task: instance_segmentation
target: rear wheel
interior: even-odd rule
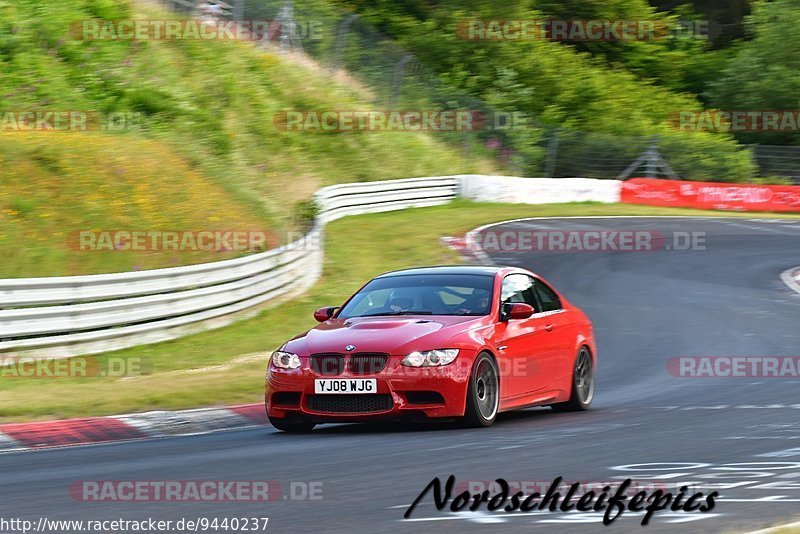
[[[592,359],[588,348],[584,346],[580,350],[576,359],[573,373],[571,397],[568,401],[563,403],[553,404],[552,408],[557,411],[583,411],[588,410],[593,399],[594,391],[594,368]]]
[[[475,360],[469,382],[467,397],[466,410],[464,421],[470,427],[487,427],[492,425],[495,421],[499,405],[499,380],[497,366],[493,359],[487,353],[481,353]]]
[[[269,420],[273,427],[279,430],[289,433],[304,433],[309,432],[316,426],[315,423],[308,419],[299,417],[293,418],[277,418],[269,417]]]

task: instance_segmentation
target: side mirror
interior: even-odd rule
[[[533,307],[528,304],[522,303],[509,303],[504,305],[503,310],[504,319],[526,319],[533,315],[535,311]]]
[[[313,315],[315,319],[319,322],[323,322],[331,318],[338,307],[324,307],[316,310]]]

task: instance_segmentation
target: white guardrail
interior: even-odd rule
[[[417,178],[336,185],[323,188],[314,196],[320,210],[313,227],[302,239],[272,250],[230,260],[180,267],[121,273],[63,277],[0,279],[0,354],[61,357],[95,353],[171,339],[202,330],[219,327],[258,311],[260,306],[302,293],[313,285],[321,274],[323,262],[323,228],[326,223],[343,216],[444,204],[458,195],[481,201],[541,203],[592,200],[617,203],[621,183],[609,180],[567,179],[539,179],[462,175],[458,176]]]

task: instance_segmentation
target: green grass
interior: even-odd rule
[[[71,254],[64,236],[89,228],[108,230],[144,229],[149,230],[214,229],[234,225],[272,229],[279,237],[303,224],[306,202],[319,187],[335,183],[498,170],[490,161],[447,142],[435,134],[406,132],[349,132],[339,133],[283,132],[273,125],[273,115],[286,110],[376,109],[371,93],[343,72],[333,73],[301,55],[289,56],[258,48],[251,43],[226,41],[81,41],[70,36],[70,25],[86,19],[164,19],[177,17],[153,3],[103,0],[0,0],[0,116],[33,111],[85,111],[140,114],[130,129],[110,132],[0,132],[0,257],[0,278],[106,272],[218,260],[221,255],[125,254]]]
[[[264,370],[268,353],[290,337],[314,325],[312,311],[318,307],[339,304],[365,281],[383,271],[411,266],[459,262],[456,254],[440,245],[440,236],[460,235],[480,225],[505,219],[542,216],[646,215],[753,217],[754,215],[617,204],[611,205],[593,203],[538,205],[479,204],[457,201],[443,206],[350,217],[331,223],[327,228],[324,275],[315,287],[304,295],[261,312],[258,316],[218,330],[210,331],[163,343],[138,347],[101,355],[99,359],[118,358],[141,358],[149,369],[149,374],[132,379],[106,378],[62,378],[54,379],[0,378],[0,421],[17,421],[120,413],[158,409],[173,409],[220,404],[259,402],[262,394]],[[190,373],[184,371],[223,364],[227,367]],[[256,354],[240,362],[232,361],[241,356]]]
[[[263,210],[230,194],[225,188],[193,167],[166,146],[144,138],[125,138],[123,142],[109,134],[54,134],[29,133],[0,136],[0,254],[3,258],[0,269],[1,277],[24,277],[83,274],[157,268],[224,259],[235,254],[228,252],[168,251],[81,250],[78,233],[83,231],[146,230],[265,230],[270,226]],[[158,178],[163,172],[168,172],[168,179]]]

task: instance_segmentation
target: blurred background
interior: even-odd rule
[[[674,363],[752,360],[798,362],[798,312],[788,287],[800,293],[800,40],[800,0],[0,0],[0,463],[0,532],[10,517],[41,519],[165,519],[268,515],[270,531],[429,532],[433,520],[438,531],[557,529],[561,532],[601,528],[598,514],[452,514],[423,505],[412,521],[402,521],[403,509],[433,476],[457,475],[459,484],[504,476],[549,484],[556,476],[596,488],[630,477],[662,487],[720,488],[727,501],[711,514],[664,512],[658,530],[739,532],[787,519],[797,512],[800,470],[797,413],[797,373],[714,380],[674,373]],[[397,268],[487,260],[532,268],[583,309],[595,324],[600,356],[597,409],[585,415],[521,409],[491,429],[423,428],[404,425],[331,425],[311,436],[287,436],[268,425],[264,414],[265,370],[273,351],[315,325],[314,309],[339,306],[367,280]],[[121,485],[167,481],[270,482],[270,503],[228,500],[189,502],[121,497]],[[502,221],[512,222],[486,234],[524,237],[544,228],[562,239],[602,233],[605,246],[552,254],[499,245],[491,258],[469,249],[468,231]],[[660,242],[657,251],[628,255],[611,245],[634,234]],[[103,481],[120,488],[120,497],[97,503],[80,492]],[[307,491],[295,504],[282,502],[295,487]],[[119,446],[61,447],[135,439]],[[551,362],[558,343],[541,341]],[[641,531],[635,515],[622,528]]]
[[[312,228],[320,208],[313,194],[323,186],[413,177],[476,174],[618,180],[638,176],[685,180],[777,184],[800,183],[800,140],[797,123],[800,44],[789,37],[800,22],[800,6],[793,0],[511,0],[507,1],[285,0],[0,0],[0,278],[7,279],[144,271],[240,257],[284,244]],[[443,232],[462,233],[484,222],[531,213],[517,208],[475,207],[459,201],[417,219],[413,239],[398,232],[407,219],[389,215],[329,231],[323,286],[279,309],[217,332],[125,351],[152,359],[147,371],[156,374],[224,362],[254,353],[236,372],[260,368],[260,351],[274,348],[286,331],[264,326],[280,320],[287,330],[307,326],[309,305],[337,304],[366,275],[409,263],[458,261],[437,247]],[[0,384],[0,418],[85,414],[148,407],[194,406],[200,402],[252,400],[259,395],[252,379],[233,378],[205,397],[196,394],[197,379],[183,377],[181,387],[165,377],[138,388],[98,378],[94,398],[72,412],[47,399],[82,390],[86,382],[65,382],[61,391],[17,382]],[[468,111],[479,126],[459,131],[389,131],[354,128],[285,128],[285,114],[350,111]],[[184,232],[208,230],[258,231],[270,237],[254,248],[155,248],[136,252],[79,248],[81,232],[132,231]],[[503,30],[509,21],[633,22],[633,28],[653,27],[656,31],[618,39],[542,32],[522,38]],[[717,117],[720,111],[782,112],[780,128],[698,126],[704,118]],[[266,22],[250,33],[208,38],[186,33],[186,29],[254,28],[254,21]],[[157,22],[182,20],[178,39],[156,33]],[[134,39],[121,31],[124,21],[149,26]],[[11,403],[24,389],[39,405]],[[47,113],[90,120],[61,124]],[[33,304],[3,303],[7,314]],[[130,388],[128,400],[119,400],[121,388]],[[26,336],[6,334],[1,343]],[[54,306],[79,302],[61,299]]]
[[[222,227],[261,223],[285,233],[306,227],[315,210],[308,202],[315,189],[332,183],[473,172],[555,177],[624,178],[634,175],[739,182],[790,183],[800,179],[797,127],[778,131],[690,131],[676,122],[679,113],[709,110],[796,110],[797,43],[783,38],[800,19],[800,8],[791,1],[652,0],[464,2],[231,0],[227,1],[0,0],[0,110],[5,112],[0,138],[0,224],[0,247],[7,251],[4,275],[74,274],[156,266],[144,255],[137,264],[100,264],[40,247],[33,261],[25,261],[15,243],[63,242],[79,216],[81,225],[185,225],[208,220]],[[284,132],[272,121],[280,111],[329,109],[474,110],[495,122],[497,117],[517,117],[500,127],[457,132],[408,132],[379,135],[366,131]],[[466,39],[458,30],[470,21],[566,20],[653,23],[659,30],[654,37],[608,40],[530,38]],[[270,30],[246,39],[92,38],[80,32],[85,21],[162,20],[181,17],[215,24],[221,21],[270,21]],[[25,111],[89,111],[107,119],[97,130],[52,136],[16,127],[14,117]],[[167,260],[179,265],[193,258],[178,256]],[[189,195],[201,181],[202,199]]]

